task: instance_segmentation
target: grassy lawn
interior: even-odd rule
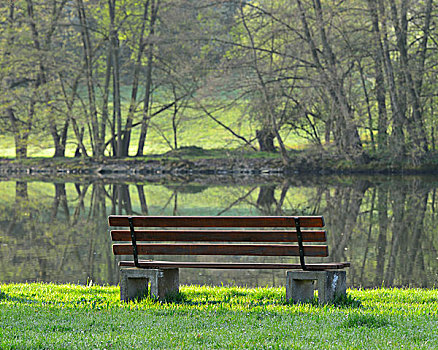
[[[119,301],[119,287],[40,284],[2,284],[0,298],[0,349],[7,349],[71,349],[78,348],[82,349],[139,348],[144,349],[201,348],[232,349],[236,348],[273,349],[438,349],[438,290],[402,289],[349,290],[347,299],[338,305],[320,306],[313,304],[291,305],[284,302],[285,288],[263,288],[251,289],[232,287],[214,287],[182,286],[180,295],[172,302],[160,303],[150,299],[135,303],[124,304]]]

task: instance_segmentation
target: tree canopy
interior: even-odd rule
[[[14,136],[17,158],[26,158],[31,135],[51,139],[56,157],[65,156],[67,144],[75,144],[77,156],[101,158],[107,157],[143,156],[151,127],[158,131],[172,150],[180,147],[180,131],[183,126],[194,131],[202,119],[211,120],[229,133],[238,145],[271,152],[279,151],[285,164],[290,161],[287,137],[293,133],[322,150],[327,149],[357,159],[364,155],[397,159],[408,156],[414,163],[435,150],[437,86],[438,6],[431,0],[370,0],[338,1],[316,0],[271,1],[205,0],[8,0],[0,3],[0,127],[3,133]],[[240,113],[233,115],[233,124],[221,116],[232,108]],[[244,121],[250,126],[246,131],[238,127]]]

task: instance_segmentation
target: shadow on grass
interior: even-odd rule
[[[21,297],[14,297],[10,296],[6,293],[2,291],[0,291],[0,301],[6,301],[19,303],[28,304],[35,304],[39,302],[37,300]]]
[[[362,302],[348,294],[346,295],[336,296],[333,301],[326,304],[320,304],[317,296],[315,295],[313,299],[306,302],[297,302],[291,301],[287,302],[285,301],[281,304],[288,305],[304,305],[308,304],[316,307],[321,306],[326,306],[324,305],[333,306],[339,308],[356,308],[358,309],[362,307]]]
[[[385,327],[391,323],[384,317],[380,315],[365,314],[357,313],[353,313],[348,315],[346,319],[341,325],[345,328],[354,328],[359,327],[376,328]]]
[[[239,293],[239,295],[234,295],[234,293],[227,293],[220,299],[214,298],[216,299],[209,300],[208,294],[204,294],[206,300],[191,300],[185,293],[177,292],[179,293],[168,294],[163,302],[164,303],[170,303],[181,304],[189,306],[197,306],[214,305],[232,303],[234,297],[247,295],[244,293]],[[362,308],[362,302],[348,294],[335,297],[334,302],[327,304],[340,308]],[[239,303],[255,307],[259,306],[274,305],[294,305],[294,301],[287,301],[283,298],[275,300],[266,300],[265,298],[257,299],[259,298],[248,301],[240,302]],[[321,306],[316,295],[312,300],[306,303],[316,307]]]
[[[349,294],[345,294],[347,295],[341,295],[336,297],[333,303],[334,306],[342,308],[361,308],[362,306],[362,302],[358,299],[355,298]]]
[[[166,295],[166,298],[161,302],[164,303],[170,303],[181,304],[189,306],[194,306],[215,305],[220,304],[229,301],[229,299],[225,298],[221,300],[210,300],[208,299],[208,295],[205,295],[206,300],[192,300],[188,298],[188,296],[183,293],[179,292],[177,293],[173,293]]]

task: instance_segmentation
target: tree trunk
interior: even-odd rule
[[[172,117],[172,121],[173,139],[173,143],[174,149],[178,149],[178,123],[177,119],[178,111],[178,105],[176,102],[174,106],[174,111]]]
[[[243,11],[243,7],[241,5],[240,10],[242,21],[250,41],[253,60],[253,68],[257,76],[259,85],[258,89],[260,90],[263,98],[264,109],[264,113],[266,113],[265,120],[263,120],[263,124],[268,125],[270,131],[267,133],[265,132],[258,136],[256,135],[259,140],[261,150],[265,147],[275,149],[273,145],[273,139],[272,141],[272,145],[270,145],[269,136],[270,138],[269,132],[277,139],[279,145],[282,161],[285,166],[289,166],[290,160],[288,154],[280,133],[274,106],[275,102],[273,97],[268,90],[265,80],[260,69],[260,63],[253,35],[247,24],[247,22]],[[260,139],[263,142],[260,144]]]
[[[8,107],[7,111],[8,117],[12,127],[13,134],[14,134],[15,147],[16,159],[23,159],[27,158],[28,139],[30,132],[31,124],[25,123],[23,127],[19,128],[18,124],[20,124],[16,117],[13,109]]]
[[[83,48],[84,60],[86,68],[86,80],[89,104],[89,115],[91,123],[91,130],[90,134],[93,151],[93,156],[98,158],[102,157],[105,146],[99,131],[98,117],[97,114],[96,99],[93,75],[93,55],[91,47],[91,42],[88,23],[86,16],[83,0],[76,0],[78,13],[78,17],[80,22],[81,35],[83,44]]]
[[[256,137],[259,144],[259,149],[260,151],[269,152],[276,152],[276,150],[274,144],[274,139],[275,137],[271,130],[264,128],[265,129],[257,130],[256,133]]]
[[[142,24],[139,37],[138,46],[138,50],[133,72],[132,83],[131,100],[130,104],[127,118],[123,134],[122,147],[122,156],[128,156],[129,146],[131,137],[134,115],[137,103],[137,97],[140,77],[140,73],[142,64],[141,63],[145,47],[144,38],[145,29],[148,15],[149,5],[150,0],[146,0],[144,3],[144,10]]]
[[[100,129],[102,133],[102,135],[106,135],[106,123],[109,122],[109,107],[108,105],[109,101],[110,89],[110,85],[112,69],[112,45],[108,45],[108,50],[106,62],[105,80],[103,89],[102,106],[102,112],[101,125]],[[115,126],[113,123],[111,126],[111,140],[116,140],[115,130]],[[116,156],[116,146],[114,142],[111,143],[113,154],[111,155]],[[106,149],[106,146],[103,147]]]
[[[391,104],[393,124],[390,139],[391,154],[392,153],[398,158],[403,157],[405,153],[404,140],[404,134],[403,127],[405,116],[400,108],[399,99],[396,88],[394,70],[390,56],[390,51],[387,30],[386,17],[387,17],[383,0],[378,0],[378,12],[381,23],[382,51],[383,55],[385,72]]]
[[[66,2],[65,0],[60,3],[58,7],[57,7],[55,2],[52,13],[51,24],[46,37],[42,44],[40,36],[35,23],[34,12],[34,6],[32,0],[26,0],[27,4],[27,14],[29,18],[29,24],[31,29],[33,44],[35,49],[39,56],[38,61],[39,72],[37,78],[36,89],[47,86],[48,80],[48,70],[44,62],[44,58],[43,56],[45,51],[50,52],[51,37],[54,32],[63,8]],[[48,124],[51,136],[54,143],[55,151],[54,157],[65,157],[65,150],[67,134],[69,123],[69,118],[67,118],[61,131],[61,134],[59,134],[56,121],[57,121],[53,114],[54,113],[50,103],[51,99],[50,94],[47,88],[44,88],[44,102],[49,109],[47,115],[49,122]]]
[[[151,96],[152,80],[153,56],[154,45],[151,41],[148,46],[148,61],[146,73],[145,88],[145,93],[143,105],[143,114],[141,124],[141,128],[137,151],[136,156],[141,156],[143,155],[146,138],[149,125],[149,112]],[[151,0],[151,8],[149,36],[151,39],[155,33],[155,25],[157,18],[159,6],[159,1]]]
[[[408,130],[417,148],[427,152],[428,149],[428,143],[425,130],[419,94],[416,90],[416,85],[412,76],[408,53],[407,40],[407,31],[408,27],[407,14],[408,11],[406,2],[402,2],[400,20],[398,17],[398,11],[395,2],[391,2],[391,12],[393,25],[396,36],[397,48],[400,56],[401,72],[403,76],[405,84],[405,89],[404,93],[410,96],[410,101],[412,105],[412,121]]]
[[[112,56],[113,88],[113,110],[115,114],[116,128],[117,132],[116,153],[116,157],[123,157],[122,130],[121,102],[120,89],[120,70],[119,47],[119,40],[115,22],[116,0],[108,0],[109,9],[110,25],[110,43]]]
[[[296,0],[300,12],[300,16],[304,31],[304,37],[309,48],[313,60],[314,66],[324,81],[324,85],[333,102],[333,106],[337,109],[337,113],[331,114],[337,119],[333,119],[333,134],[338,150],[344,154],[353,155],[360,153],[362,149],[362,145],[354,118],[353,112],[344,89],[344,78],[340,75],[337,60],[326,33],[325,24],[321,3],[317,0],[313,1],[313,7],[316,14],[316,23],[322,45],[322,51],[316,44],[308,23],[307,16],[301,0]]]
[[[378,128],[377,140],[378,148],[381,152],[386,149],[388,145],[388,135],[387,131],[388,125],[386,105],[386,95],[384,77],[384,56],[379,25],[379,18],[377,8],[377,4],[375,0],[368,0],[368,5],[372,22],[374,54],[373,59],[374,59],[375,75],[375,92],[378,108],[378,123],[377,130]]]

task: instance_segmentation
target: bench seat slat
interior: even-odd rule
[[[143,244],[139,243],[137,247],[139,255],[236,255],[259,256],[299,256],[299,250],[297,245],[253,244]],[[325,245],[305,245],[304,250],[305,256],[320,257],[324,257],[328,256],[328,247]],[[113,251],[115,255],[131,255],[133,251],[131,244],[113,244]]]
[[[260,230],[259,231],[249,230],[240,231],[234,230],[136,230],[136,241],[146,241],[150,242],[157,241],[199,241],[222,242],[298,242],[296,231]],[[322,230],[313,230],[311,231],[302,231],[303,242],[326,242],[326,233]],[[113,241],[131,241],[131,234],[129,230],[111,230],[111,236]]]
[[[161,261],[155,261],[139,260],[140,267],[145,268],[201,268],[224,269],[301,269],[301,265],[292,263],[233,263],[211,262],[183,262]],[[306,264],[306,267],[310,270],[342,269],[350,266],[350,262],[342,262],[338,263],[320,263]],[[134,262],[132,261],[120,261],[118,266],[125,267],[135,267]]]
[[[219,216],[133,216],[133,221],[134,227],[295,227],[294,216],[270,216],[266,217],[249,216],[245,217]],[[300,216],[300,227],[324,227],[324,221],[322,216]],[[129,227],[128,216],[112,215],[108,218],[110,226]]]

